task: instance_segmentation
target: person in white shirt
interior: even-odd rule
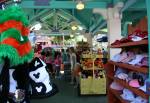
[[[74,71],[76,64],[76,56],[75,51],[73,47],[71,47],[70,50],[70,55],[71,69],[71,73],[72,71],[71,76],[71,84],[74,84],[75,74],[74,76]]]

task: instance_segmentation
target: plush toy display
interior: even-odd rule
[[[0,61],[0,103],[8,103],[6,102],[13,103],[30,103],[29,98],[29,94],[34,95],[38,95],[43,96],[49,94],[54,94],[54,92],[52,92],[54,87],[57,87],[51,84],[49,76],[46,70],[46,66],[40,59],[36,58],[31,62],[33,58],[33,53],[31,45],[28,38],[29,31],[28,27],[29,23],[24,13],[19,6],[12,6],[4,10],[0,10]],[[31,84],[32,89],[29,89],[29,88]],[[44,76],[46,78],[43,78],[43,74]]]

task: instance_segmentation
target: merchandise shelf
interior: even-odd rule
[[[109,61],[109,63],[122,68],[125,69],[127,69],[138,72],[145,73],[145,74],[148,73],[148,67],[141,67],[128,64],[123,63],[119,63],[111,61]]]
[[[108,89],[114,94],[112,95],[116,95],[114,96],[119,99],[121,102],[122,103],[131,103],[128,101],[121,98],[123,97],[119,96],[122,94],[120,91],[114,90],[110,88]]]
[[[125,87],[126,88],[130,90],[134,93],[146,99],[148,99],[149,96],[144,92],[141,90],[140,89],[129,86],[129,85],[126,81],[119,79],[115,77],[114,76],[114,80],[118,83]]]
[[[123,43],[116,45],[112,45],[108,47],[112,48],[119,48],[133,46],[144,45],[148,45],[148,40],[147,39],[145,40],[138,41],[132,42]]]

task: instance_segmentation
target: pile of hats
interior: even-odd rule
[[[138,96],[134,95],[131,91],[127,89],[123,89],[123,94],[121,94],[121,97],[125,100],[130,101],[130,103],[148,103],[148,100],[145,99],[140,96]]]
[[[117,68],[115,73],[115,77],[121,80],[126,81],[129,85],[129,86],[140,89],[141,90],[146,93],[146,81],[148,77],[148,76],[141,73],[131,72],[127,72],[126,70],[119,68]],[[146,103],[149,102],[145,99],[139,96],[136,96],[136,95],[132,93],[133,92],[125,88],[121,85],[114,81],[110,86],[110,88],[120,91],[122,91],[122,93],[121,97],[126,100],[131,101],[131,103]]]
[[[110,45],[117,45],[123,43],[131,42],[138,41],[145,39],[148,39],[148,32],[147,31],[135,30],[133,34],[131,34],[126,37],[119,40],[117,40]]]
[[[140,48],[135,49],[137,50],[122,50],[121,53],[119,53],[112,57],[111,60],[116,62],[127,63],[128,64],[135,65],[143,67],[144,65],[144,67],[148,67],[148,53],[144,52],[141,51]]]

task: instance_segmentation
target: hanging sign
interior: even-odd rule
[[[49,6],[51,0],[35,0],[35,3],[33,3],[37,6]]]

